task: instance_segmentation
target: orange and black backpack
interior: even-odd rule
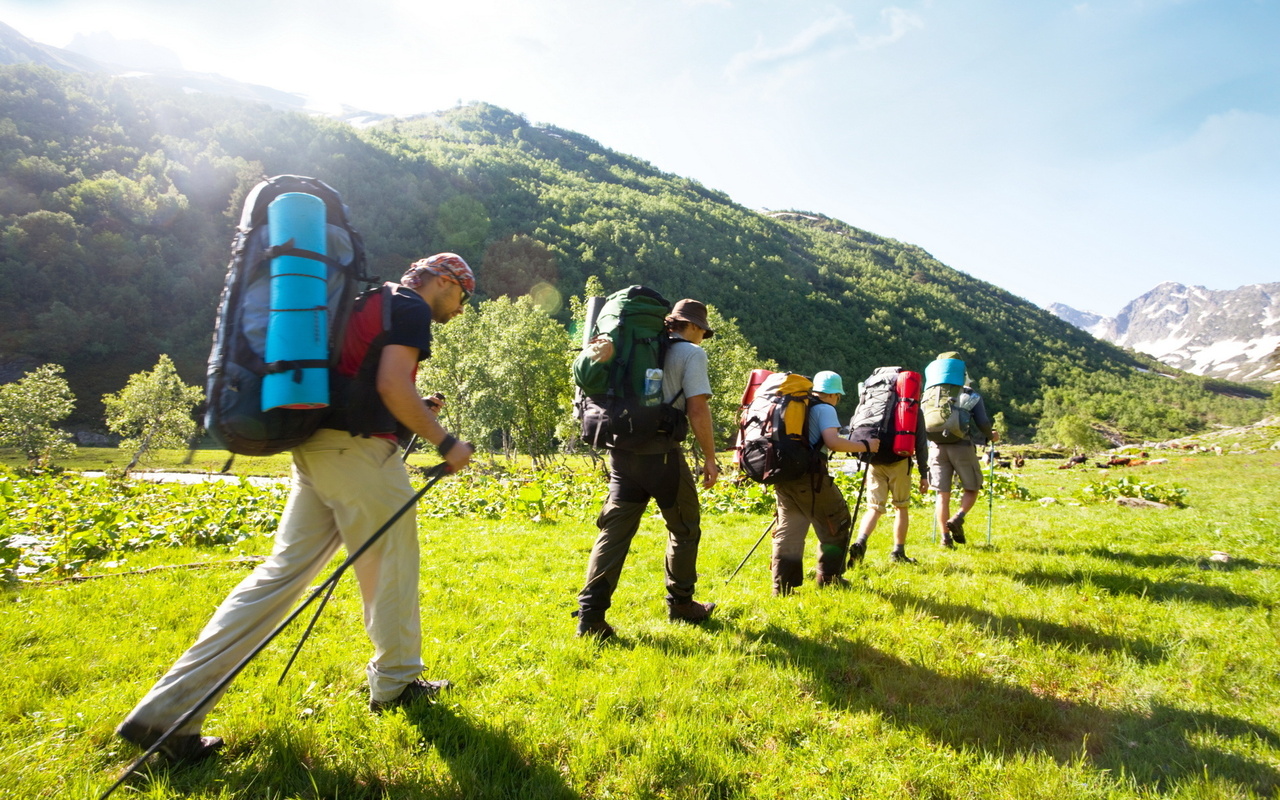
[[[760,483],[770,484],[797,479],[819,470],[822,462],[818,449],[811,445],[808,433],[809,409],[816,400],[812,392],[813,382],[809,377],[794,373],[774,373],[765,379],[740,417],[738,438],[740,467],[745,476]]]

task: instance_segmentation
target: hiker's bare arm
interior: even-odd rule
[[[414,382],[414,373],[417,363],[418,352],[416,348],[389,344],[382,350],[377,377],[377,389],[382,400],[394,417],[416,435],[437,446],[449,436],[419,395]],[[472,448],[468,442],[457,442],[444,457],[453,470],[464,468],[470,460]]]
[[[831,427],[823,430],[823,443],[830,451],[837,452],[860,453],[865,452],[878,452],[879,440],[874,438],[866,441],[851,441],[840,436],[838,427]]]
[[[692,431],[704,456],[704,461],[702,471],[704,488],[711,488],[717,482],[719,475],[719,468],[716,462],[711,412],[709,405],[709,395],[704,394],[686,398],[686,411]]]

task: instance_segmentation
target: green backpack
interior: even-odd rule
[[[921,401],[926,435],[929,440],[939,444],[951,444],[968,441],[972,430],[972,411],[981,397],[969,388],[953,384],[940,383],[926,388]]]
[[[612,357],[603,361],[594,361],[592,348],[584,348],[573,363],[574,380],[583,395],[580,407],[583,439],[592,446],[642,453],[660,453],[669,451],[683,441],[688,430],[687,416],[662,399],[662,368],[672,340],[665,332],[665,318],[672,307],[658,292],[642,286],[634,285],[609,295],[585,338],[606,337],[614,344]]]

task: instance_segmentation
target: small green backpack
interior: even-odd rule
[[[926,388],[921,401],[921,407],[924,416],[926,437],[931,441],[940,444],[951,444],[968,441],[972,430],[972,411],[981,397],[969,388],[953,384],[940,383]]]
[[[643,453],[659,453],[668,451],[683,441],[688,430],[687,416],[662,399],[662,370],[672,339],[665,333],[665,318],[672,306],[658,292],[639,285],[634,285],[608,296],[586,339],[606,336],[613,344],[613,357],[603,362],[593,360],[591,349],[585,347],[572,364],[574,379],[583,396],[580,405],[583,440],[594,446]]]

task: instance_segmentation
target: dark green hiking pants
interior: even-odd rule
[[[655,500],[669,532],[665,561],[665,576],[668,603],[683,603],[692,598],[697,577],[696,565],[700,536],[700,508],[695,481],[681,450],[677,448],[664,454],[639,455],[623,451],[611,451],[609,492],[596,523],[600,531],[589,558],[585,586],[579,594],[580,616],[587,621],[602,618],[610,606],[632,539],[639,527],[650,500]]]

